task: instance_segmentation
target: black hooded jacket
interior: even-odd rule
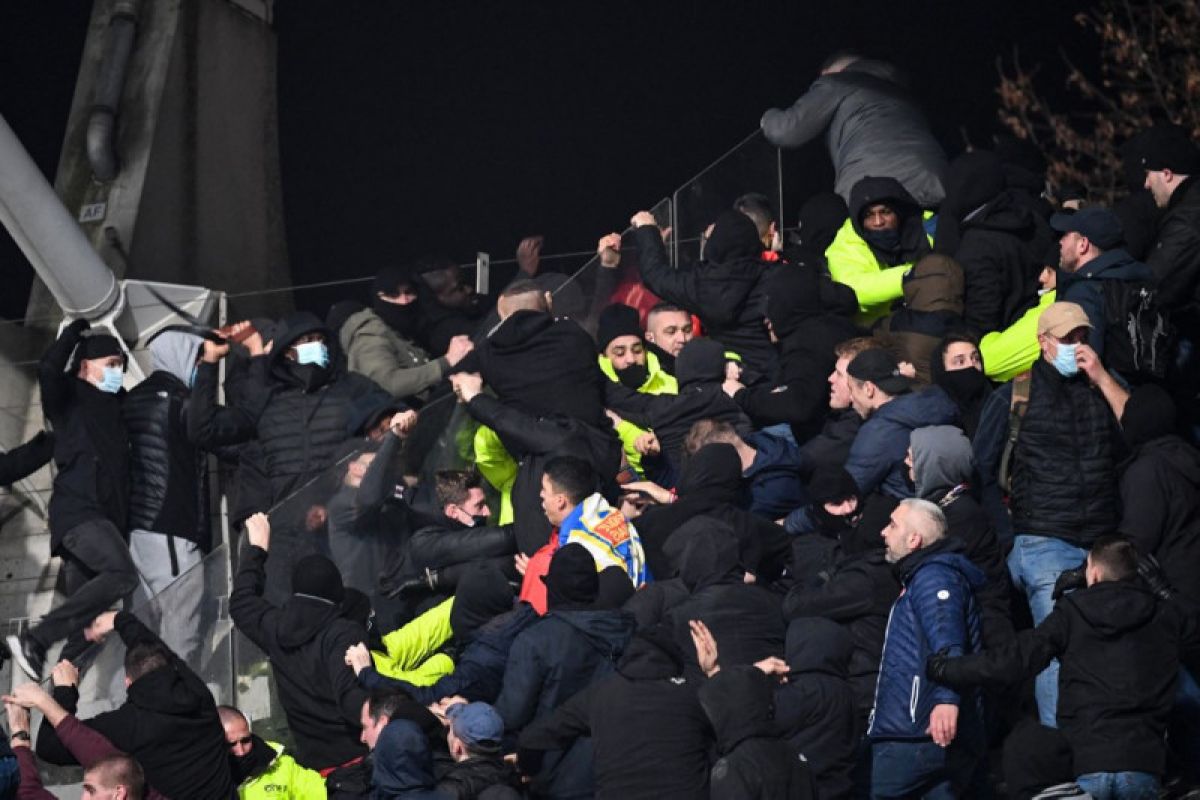
[[[700,701],[713,727],[721,756],[711,770],[711,799],[716,800],[803,800],[817,797],[810,770],[798,748],[782,737],[774,720],[773,680],[753,666],[724,667],[700,688]]]
[[[1129,400],[1122,418],[1123,434],[1134,452],[1120,477],[1120,490],[1124,509],[1119,530],[1133,541],[1142,555],[1154,555],[1161,565],[1171,586],[1191,602],[1200,603],[1200,486],[1200,452],[1172,432],[1174,413],[1169,403],[1144,403],[1144,393],[1162,391],[1148,387],[1138,389]]]
[[[890,266],[912,263],[931,251],[921,208],[898,181],[889,177],[865,177],[852,187],[849,202],[850,220],[856,234],[866,242],[881,265]],[[899,241],[895,249],[884,249],[872,242],[862,224],[863,217],[868,207],[884,202],[895,211],[899,218]]]
[[[51,537],[51,555],[59,555],[63,534],[85,522],[103,519],[111,522],[123,535],[126,531],[130,474],[129,441],[121,413],[120,393],[106,393],[66,371],[78,367],[72,354],[89,324],[84,320],[76,320],[64,330],[38,363],[38,376],[44,414],[54,427],[54,462],[57,469],[49,502],[49,525]]]
[[[822,574],[805,583],[794,585],[783,601],[783,613],[788,620],[806,617],[821,617],[842,624],[851,635],[854,645],[849,664],[849,673],[862,725],[873,706],[875,689],[889,613],[900,591],[900,582],[881,550],[874,550],[863,554],[847,556],[839,560],[828,574]]]
[[[634,231],[642,278],[647,288],[665,301],[673,303],[697,315],[703,324],[706,334],[740,356],[749,373],[760,379],[774,374],[775,356],[764,323],[766,312],[766,284],[770,267],[761,260],[762,245],[753,222],[741,212],[730,210],[719,215],[704,249],[704,260],[690,269],[673,269],[669,264],[660,233],[655,226],[642,226]]]
[[[225,800],[236,797],[224,733],[213,698],[205,683],[132,614],[119,611],[114,621],[115,630],[127,648],[142,644],[158,644],[169,656],[169,664],[142,675],[129,686],[126,700],[120,707],[84,721],[120,750],[134,757],[143,767],[148,783],[165,796],[182,800]],[[43,722],[38,733],[37,750],[39,757],[52,764],[74,764],[74,760],[49,723]],[[53,697],[69,712],[74,713],[79,695],[75,686],[62,686],[53,688]]]
[[[1146,257],[1146,262],[1159,281],[1158,300],[1166,310],[1173,312],[1173,320],[1181,329],[1181,333],[1194,337],[1200,334],[1200,177],[1193,175],[1178,186],[1172,194],[1166,211],[1159,222],[1155,242]]]
[[[860,331],[850,318],[859,309],[853,290],[818,274],[815,268],[805,265],[785,264],[775,269],[768,285],[767,315],[779,344],[779,364],[774,380],[738,391],[734,398],[757,426],[788,422],[797,442],[806,442],[818,433],[825,420],[828,400],[828,377],[836,364],[835,346],[858,335]]]
[[[1036,302],[1041,260],[1056,237],[1025,192],[1005,188],[1004,167],[999,157],[989,151],[975,151],[961,156],[951,163],[946,182],[947,196],[940,210],[936,244],[938,252],[954,257],[962,267],[965,280],[965,322],[981,333],[1005,329]]]
[[[262,598],[267,552],[253,545],[244,548],[241,563],[229,601],[230,615],[238,630],[269,656],[279,695],[296,745],[296,761],[309,768],[318,769],[340,765],[365,754],[366,749],[360,742],[362,704],[367,697],[344,662],[347,648],[368,639],[363,627],[342,617],[340,606],[321,599],[293,595],[278,609]]]
[[[776,718],[784,735],[805,757],[812,771],[822,800],[836,800],[850,797],[853,787],[852,776],[861,732],[857,728],[857,716],[854,692],[848,681],[848,671],[854,643],[843,626],[826,619],[809,617],[793,620],[788,627],[785,658],[790,669],[787,682],[775,689]]]
[[[550,715],[525,728],[518,743],[522,750],[562,750],[578,737],[591,736],[594,741],[594,767],[596,778],[596,797],[602,800],[708,800],[709,754],[713,744],[710,726],[698,699],[699,682],[683,678],[684,664],[678,647],[658,631],[633,636],[614,672],[576,695]]]
[[[1195,618],[1173,602],[1163,602],[1138,584],[1120,581],[1105,581],[1063,596],[1047,618],[1035,629],[1021,632],[1013,646],[948,661],[945,684],[955,686],[988,683],[1008,684],[1038,673],[1056,657],[1060,663],[1057,721],[1073,750],[1075,773],[1138,771],[1161,775],[1165,764],[1164,731],[1175,700],[1176,685],[1181,662],[1194,673],[1200,653],[1200,632]]]
[[[738,562],[749,571],[771,577],[778,576],[789,548],[788,537],[781,527],[741,508],[741,462],[732,445],[718,443],[703,447],[689,458],[678,484],[676,503],[648,507],[636,521],[651,575],[664,579],[674,573],[679,564],[671,564],[665,549],[666,542],[690,520],[701,517],[729,526],[736,540]]]
[[[687,660],[687,677],[699,678],[701,674],[690,634],[689,621],[698,620],[706,623],[718,646],[722,665],[752,664],[766,657],[782,655],[784,642],[784,625],[777,598],[759,585],[744,583],[742,570],[738,566],[738,544],[727,526],[701,516],[675,533],[682,541],[677,565],[679,576],[691,596],[672,609],[668,615],[676,641]]]

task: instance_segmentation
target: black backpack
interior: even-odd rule
[[[1119,373],[1130,382],[1160,381],[1165,377],[1173,346],[1174,332],[1168,312],[1160,307],[1155,286],[1143,281],[1103,280],[1105,318],[1104,323],[1104,362],[1106,367]]]

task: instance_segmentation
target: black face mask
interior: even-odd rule
[[[300,364],[288,361],[288,370],[299,380],[305,392],[311,391],[327,382],[330,374],[330,368],[312,364]]]
[[[826,511],[823,504],[814,504],[813,512],[819,530],[827,535],[838,536],[842,533],[851,529],[857,524],[860,514],[856,511],[848,515],[834,515]]]
[[[485,527],[489,520],[489,516],[485,515],[471,515],[472,523],[472,527],[476,528]]]
[[[240,784],[247,780],[263,773],[274,759],[275,753],[274,749],[258,736],[252,734],[252,743],[250,751],[245,756],[235,756],[230,753],[230,763],[236,784]]]
[[[377,296],[373,303],[373,310],[387,325],[403,338],[411,340],[420,329],[420,312],[416,302],[403,305],[388,302]]]
[[[635,391],[639,389],[645,382],[649,376],[648,367],[644,364],[639,364],[635,363],[622,369],[614,369],[618,379],[621,384]]]
[[[899,249],[901,239],[900,230],[891,230],[864,231],[862,235],[864,240],[871,246],[884,252],[893,253]]]
[[[992,386],[985,374],[979,370],[972,367],[945,372],[938,381],[938,385],[942,387],[954,400],[960,403],[967,403],[984,395],[991,390]]]

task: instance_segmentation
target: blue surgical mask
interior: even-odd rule
[[[1079,368],[1076,358],[1078,344],[1065,344],[1061,342],[1057,344],[1057,351],[1052,363],[1058,372],[1064,377],[1072,377],[1078,373]]]
[[[329,350],[323,342],[313,341],[295,345],[297,355],[296,360],[298,364],[305,365],[316,365],[323,368],[328,366],[329,362]]]
[[[109,393],[116,393],[122,388],[123,378],[123,370],[119,367],[107,366],[103,368],[103,376],[97,386],[99,390]]]

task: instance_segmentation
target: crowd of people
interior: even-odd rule
[[[764,195],[733,197],[704,233],[700,261],[674,268],[653,214],[633,213],[628,232],[600,238],[596,272],[587,282],[541,269],[540,236],[520,243],[518,275],[492,298],[474,293],[456,264],[438,257],[380,269],[367,300],[210,330],[172,326],[148,342],[154,371],[126,391],[122,342],[71,320],[42,359],[38,373],[49,432],[3,457],[0,479],[10,482],[54,460],[50,553],[61,559],[65,600],[7,642],[14,665],[30,678],[8,693],[10,797],[45,798],[38,763],[83,765],[85,798],[713,798],[1184,797],[1200,790],[1200,408],[1200,149],[1186,130],[1159,123],[1126,144],[1129,195],[1109,209],[1063,186],[1051,194],[1040,155],[1011,138],[948,160],[889,64],[838,54],[794,106],[763,115],[766,138],[784,148],[826,136],[837,189],[808,199],[796,220],[780,220]],[[227,514],[240,535],[228,611],[238,632],[262,651],[287,725],[273,742],[247,711],[218,704],[200,676],[202,592],[176,591],[160,634],[127,601],[168,591],[212,549],[206,461],[213,454],[233,473]],[[113,711],[78,719],[80,673],[106,638],[123,642],[126,696]]]

